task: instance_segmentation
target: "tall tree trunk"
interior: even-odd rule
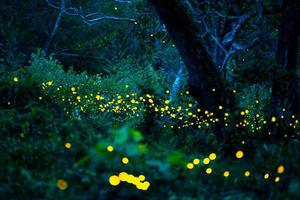
[[[279,66],[277,70],[279,77],[273,82],[273,103],[278,107],[283,107],[288,108],[294,112],[299,115],[300,111],[300,89],[299,85],[300,83],[299,79],[296,74],[297,60],[298,45],[299,41],[300,27],[300,0],[283,0],[282,7],[280,26],[279,27],[278,44],[276,56]]]
[[[199,36],[201,32],[199,29],[199,25],[196,17],[194,16],[190,6],[186,1],[178,0],[150,0],[154,6],[160,18],[165,24],[169,34],[180,53],[189,73],[189,83],[191,95],[197,100],[201,107],[206,109],[215,110],[215,107],[220,104],[221,80],[221,75],[216,65],[213,64],[212,59],[204,47]]]

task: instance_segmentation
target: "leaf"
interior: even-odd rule
[[[130,129],[130,134],[134,140],[135,142],[139,142],[143,140],[144,138],[142,134],[140,134],[142,133],[138,131],[133,129]]]
[[[115,137],[114,139],[115,143],[121,145],[121,144],[125,144],[127,141],[128,140],[129,132],[127,127],[124,127],[119,130],[115,132]]]
[[[90,159],[91,161],[91,156],[85,156],[81,158],[78,162],[79,165],[83,165],[89,161]]]
[[[179,164],[181,163],[183,159],[183,155],[182,153],[178,151],[174,151],[174,152],[169,153],[168,157],[167,155],[167,160],[169,164],[174,165]]]
[[[142,154],[148,153],[148,149],[146,145],[142,144],[138,144],[138,151],[141,155]]]

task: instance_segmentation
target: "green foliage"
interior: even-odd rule
[[[170,101],[173,83],[182,64],[179,53],[167,33],[166,28],[146,1],[138,0],[131,4],[108,0],[98,1],[87,1],[79,0],[67,1],[70,6],[77,8],[84,14],[95,12],[110,16],[134,18],[137,22],[111,21],[101,21],[91,26],[84,24],[80,17],[64,15],[50,46],[48,56],[40,50],[33,54],[36,48],[42,48],[52,32],[59,11],[47,5],[46,1],[21,1],[11,0],[1,5],[0,44],[0,199],[205,199],[299,199],[300,179],[299,162],[299,124],[291,112],[278,108],[278,113],[270,113],[271,83],[277,76],[283,80],[291,77],[283,70],[274,70],[273,47],[279,31],[274,29],[278,22],[278,16],[268,16],[259,36],[264,42],[251,49],[233,55],[224,71],[224,105],[214,105],[218,108],[214,114],[202,108],[198,112],[198,105],[188,91],[188,75],[183,69],[176,97]],[[134,179],[123,180],[116,186],[110,183],[110,177],[119,175],[122,171],[136,177],[142,174],[150,185],[146,192],[140,189]],[[257,37],[255,32],[247,26],[242,30],[236,42],[242,45],[249,43],[242,38]],[[212,153],[218,155],[207,164],[203,162]],[[236,159],[236,151],[244,151],[244,158]],[[281,83],[280,87],[285,92],[289,90],[289,84]],[[214,3],[204,4],[204,9],[214,9]],[[248,11],[249,6],[243,6],[236,15]],[[284,173],[277,173],[280,165],[284,166]],[[217,20],[212,20],[207,26],[212,27]],[[228,177],[224,177],[225,170],[231,173]],[[213,169],[211,174],[205,173],[208,168]],[[246,170],[252,173],[249,177],[245,176]],[[51,0],[56,6],[60,1]],[[264,174],[269,174],[268,179],[264,179]],[[275,3],[267,1],[265,6]],[[226,8],[218,14],[228,12]],[[251,3],[251,8],[255,9],[256,5]],[[298,68],[295,73],[300,76]],[[278,176],[280,181],[274,182]]]
[[[290,144],[289,150],[280,142],[273,144],[263,144],[259,142],[255,146],[255,150],[244,146],[240,146],[246,154],[245,159],[237,160],[231,155],[224,155],[222,146],[218,143],[211,127],[204,127],[200,129],[187,128],[180,130],[176,130],[169,127],[163,129],[160,123],[166,123],[167,118],[153,119],[153,123],[149,129],[149,118],[154,117],[142,111],[138,118],[127,118],[121,114],[96,112],[92,104],[83,112],[76,113],[74,105],[60,100],[62,95],[66,97],[73,95],[71,88],[75,87],[77,92],[71,102],[76,102],[76,96],[100,92],[101,95],[109,97],[135,92],[141,94],[145,91],[163,97],[164,89],[159,86],[162,79],[159,71],[155,71],[147,64],[145,72],[142,66],[138,66],[129,60],[109,71],[109,75],[103,77],[88,75],[84,73],[78,74],[71,70],[65,72],[57,60],[51,58],[47,59],[40,53],[36,53],[33,57],[29,67],[2,74],[0,81],[0,92],[2,96],[0,110],[0,143],[1,149],[0,154],[1,164],[0,181],[1,185],[0,196],[6,199],[30,199],[34,198],[53,199],[91,199],[100,197],[104,199],[129,199],[136,198],[159,199],[215,199],[219,198],[232,199],[256,199],[262,192],[271,191],[274,198],[298,198],[299,174],[294,174],[299,164],[291,161],[299,159],[297,155],[297,145]],[[257,98],[263,102],[268,102],[268,88],[257,85],[253,85],[248,88],[240,91],[237,95],[240,99],[239,109],[252,109],[263,114],[266,110],[265,103],[256,108],[249,107]],[[108,181],[110,176],[119,174],[125,172],[138,176],[143,174],[150,183],[148,191],[137,190],[136,186],[130,183],[122,182],[116,187],[111,186]],[[193,162],[194,157],[202,160],[212,152],[217,153],[217,159],[206,166],[201,162],[191,170],[187,169],[186,164]],[[287,171],[281,176],[282,182],[274,183],[277,166],[283,163]],[[183,105],[191,103],[191,97],[183,95],[176,103]],[[67,185],[67,190],[58,189],[63,186],[58,184],[59,179],[65,181]],[[270,173],[271,177],[268,181],[262,179],[263,173]],[[213,171],[212,175],[205,175],[206,167],[211,167]],[[252,175],[248,178],[243,176],[244,170],[250,170]],[[224,170],[230,170],[230,176],[224,179],[223,175]],[[128,67],[134,65],[136,70],[127,73]],[[121,163],[124,156],[130,160],[128,164]],[[123,84],[128,84],[132,90],[128,91]],[[107,150],[108,146],[114,147],[112,153]],[[135,129],[130,127],[138,127],[143,133]],[[87,104],[83,98],[81,103]],[[67,147],[67,143],[71,143],[71,147]],[[126,77],[120,74],[126,72]],[[292,176],[292,182],[287,180]],[[288,185],[288,191],[283,188]],[[172,124],[177,123],[174,118]],[[264,192],[265,197],[270,196]]]
[[[237,101],[238,105],[237,107],[239,111],[247,111],[245,119],[251,124],[254,124],[259,127],[259,126],[263,124],[264,119],[265,119],[270,116],[269,115],[265,116],[269,108],[271,96],[271,88],[265,85],[259,84],[256,84],[252,85],[247,86],[249,87],[244,87],[237,95]]]
[[[159,96],[164,95],[164,89],[167,85],[163,78],[162,72],[154,70],[151,65],[148,64],[144,66],[137,63],[134,63],[132,59],[124,60],[120,64],[109,67],[106,76],[101,77],[98,75],[91,76],[84,72],[79,74],[75,73],[71,68],[66,73],[63,69],[63,66],[58,63],[58,61],[52,58],[46,59],[42,52],[38,52],[37,54],[33,54],[28,70],[32,77],[41,87],[44,91],[44,94],[51,97],[56,102],[64,105],[67,112],[78,118],[78,114],[88,116],[93,123],[99,124],[107,117],[112,119],[111,123],[108,127],[102,126],[104,130],[110,126],[118,126],[117,120],[129,123],[134,127],[143,121],[144,112],[141,112],[142,109],[134,111],[136,117],[132,118],[125,115],[115,115],[107,113],[105,116],[97,114],[99,109],[94,102],[98,96],[107,100],[116,99],[120,96],[130,101],[132,98],[136,98],[146,93],[150,93]],[[70,101],[76,101],[77,96],[81,97],[82,104],[70,103]],[[71,92],[73,88],[76,89],[76,94]],[[85,99],[91,96],[93,100]],[[39,72],[43,70],[43,74]],[[49,87],[48,83],[52,83]]]

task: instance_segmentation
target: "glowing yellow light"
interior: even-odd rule
[[[281,166],[278,166],[277,171],[277,173],[282,174],[283,173],[285,169],[283,165],[279,165]]]
[[[280,177],[276,177],[275,180],[275,182],[279,182],[280,181]]]
[[[150,187],[150,183],[147,181],[146,181],[142,183],[142,187],[141,188],[142,190],[146,190]]]
[[[220,105],[218,108],[220,109],[218,110],[222,110],[223,108],[224,107]]]
[[[129,163],[129,159],[127,157],[123,157],[122,160],[123,165],[124,164],[128,164]]]
[[[60,179],[58,180],[57,180],[56,184],[57,188],[59,188],[61,190],[66,190],[68,188],[68,184],[65,180],[61,179]]]
[[[139,181],[144,181],[145,180],[145,176],[143,175],[139,175],[138,177]]]
[[[196,165],[198,165],[200,163],[200,159],[196,158],[193,160],[193,164]]]
[[[150,104],[154,103],[152,99],[148,99],[149,103],[152,103]]]
[[[189,163],[185,166],[189,169],[193,169],[194,168],[194,164],[193,163]]]
[[[129,175],[125,172],[121,172],[120,174],[119,172],[119,177],[120,181],[126,181],[128,176]]]
[[[109,177],[109,182],[112,186],[116,186],[120,184],[120,180],[118,176],[113,175]]]
[[[70,145],[72,144],[68,142],[66,143],[65,144],[65,148],[70,149],[72,145]]]
[[[212,169],[211,168],[207,168],[206,171],[207,174],[211,174],[212,173]]]
[[[267,172],[264,176],[264,179],[268,179],[269,178],[269,174]]]
[[[72,87],[71,90],[73,92],[77,89],[74,87]]]
[[[276,117],[273,116],[271,119],[272,122],[276,122]]]
[[[170,102],[170,100],[166,100],[165,103],[165,104],[169,104]]]
[[[48,81],[47,83],[50,87],[53,83],[53,81]]]
[[[135,178],[133,175],[129,174],[128,175],[126,181],[129,183],[133,183]]]
[[[224,177],[227,177],[231,174],[230,173],[229,171],[225,171],[223,174]]]
[[[210,163],[210,159],[208,158],[204,158],[203,160],[203,164],[205,164],[206,165]]]
[[[236,158],[240,159],[240,157],[241,159],[244,155],[243,151],[240,150],[236,152]]]
[[[244,176],[249,177],[250,175],[250,171],[245,171]]]
[[[112,152],[114,150],[113,146],[108,146],[107,149],[107,151]]]
[[[215,153],[211,153],[209,156],[210,161],[211,160],[215,160],[216,158],[216,154]]]
[[[246,112],[242,111],[240,113],[242,116],[246,114],[244,113]]]
[[[19,80],[18,77],[13,77],[13,81],[16,82],[20,81]]]

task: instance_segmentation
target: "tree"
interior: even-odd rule
[[[239,51],[248,49],[255,45],[259,40],[256,32],[247,38],[250,42],[247,44],[242,44],[239,42],[240,38],[240,34],[250,20],[257,15],[257,22],[253,24],[258,30],[261,23],[263,6],[262,1],[257,1],[255,9],[247,10],[243,4],[231,2],[233,6],[224,6],[226,2],[194,1],[188,1],[176,0],[172,1],[164,0],[151,0],[159,16],[166,26],[170,35],[178,49],[187,67],[189,74],[189,82],[191,93],[199,103],[203,107],[213,110],[219,105],[224,103],[222,92],[222,88],[224,88],[224,72],[229,59]],[[235,10],[244,10],[243,14]],[[222,14],[225,8],[226,14]]]
[[[53,29],[50,34],[43,46],[43,51],[47,54],[49,47],[50,44],[56,34],[61,23],[61,22],[63,15],[77,16],[78,17],[85,23],[88,25],[92,25],[100,21],[104,20],[119,21],[123,21],[134,22],[137,20],[130,18],[121,17],[105,15],[99,12],[88,13],[84,13],[84,12],[80,6],[80,8],[72,7],[69,2],[66,1],[68,0],[61,0],[60,3],[56,3],[56,4],[48,0],[45,0],[49,6],[55,9],[59,10],[59,12],[56,18],[56,20],[54,24]],[[124,3],[131,3],[131,1],[119,1],[119,0],[115,2]]]
[[[300,29],[299,25],[300,23],[300,1],[296,0],[284,0],[281,7],[281,16],[279,28],[278,41],[278,45],[276,55],[276,59],[278,63],[277,74],[276,78],[273,82],[273,102],[275,107],[282,108],[286,108],[291,110],[299,115],[300,111],[300,92],[299,79],[296,74],[297,66],[297,59],[299,39]]]

